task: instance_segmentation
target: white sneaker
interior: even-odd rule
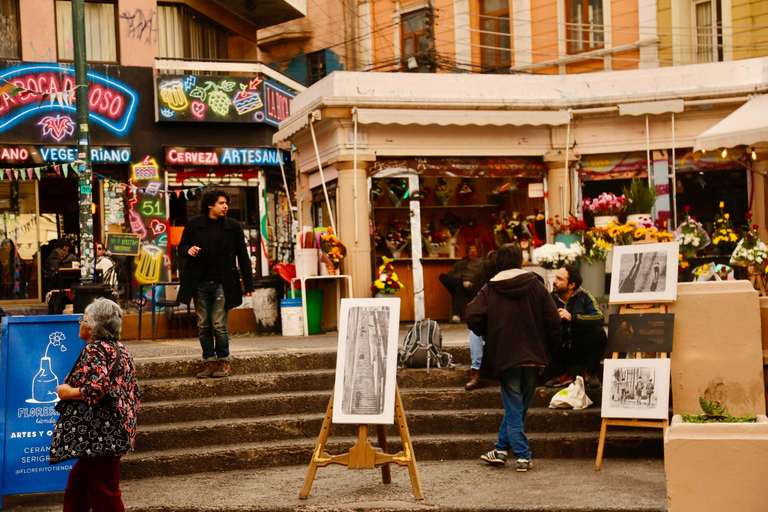
[[[450,320],[450,323],[455,324],[457,324],[461,322],[461,320],[459,316],[457,315],[453,315]]]

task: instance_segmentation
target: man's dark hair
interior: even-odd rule
[[[231,197],[229,193],[222,189],[215,188],[217,189],[209,189],[204,192],[202,198],[202,206],[203,214],[206,215],[208,214],[209,208],[213,207],[218,200],[219,197],[225,197],[228,204],[231,202]]]
[[[57,241],[55,245],[56,248],[62,248],[69,247],[70,245],[69,241],[66,239],[61,239]]]
[[[522,267],[523,261],[523,256],[521,248],[515,244],[506,244],[499,249],[496,253],[495,264],[497,272],[510,269],[518,269]]]
[[[570,264],[566,264],[562,267],[568,272],[568,284],[573,283],[576,287],[573,289],[577,289],[582,286],[583,280],[581,274],[579,270],[576,266]]]

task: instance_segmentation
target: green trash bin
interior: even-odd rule
[[[321,289],[306,289],[307,297],[307,308],[308,334],[317,334],[321,333],[322,312],[322,307],[324,296],[324,291]],[[301,298],[301,290],[295,290],[295,298]],[[291,297],[289,292],[289,297]]]

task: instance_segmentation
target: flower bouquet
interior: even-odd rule
[[[371,287],[371,291],[375,293],[388,294],[393,294],[405,288],[405,287],[399,279],[391,262],[392,260],[386,257],[382,257],[382,263],[378,269],[378,274]]]
[[[477,199],[477,194],[474,187],[471,182],[470,178],[462,178],[462,179],[458,187],[458,194],[459,202],[463,205],[469,205]]]
[[[560,242],[552,244],[545,244],[533,251],[534,258],[540,266],[548,270],[556,270],[567,264],[573,264],[579,256],[579,251],[573,247],[568,247],[563,243]]]
[[[346,248],[335,235],[332,227],[327,227],[317,234],[318,236],[320,248],[322,252],[321,260],[326,266],[329,275],[338,275],[340,266],[343,259],[346,254]]]
[[[514,232],[514,226],[511,225],[509,219],[507,219],[505,212],[501,211],[499,217],[493,216],[494,220],[493,233],[494,242],[497,249],[507,244],[516,242],[517,238]]]
[[[627,201],[624,195],[618,196],[612,193],[602,193],[596,198],[592,199],[588,198],[583,200],[583,209],[590,212],[594,216],[618,216],[624,209]]]
[[[435,188],[434,192],[439,201],[442,206],[447,206],[451,196],[453,195],[454,190],[448,183],[444,178],[438,178],[437,186]]]
[[[433,224],[431,224],[425,228],[423,232],[423,240],[428,253],[429,257],[436,257],[440,251],[440,249],[444,247],[448,241],[448,238],[440,231],[436,229]]]
[[[684,210],[686,218],[684,222],[679,225],[674,234],[674,240],[680,242],[680,252],[686,260],[695,256],[698,251],[709,245],[710,239],[702,224],[696,221],[696,218],[689,215],[690,207],[686,206]]]
[[[751,228],[746,229],[742,237],[739,241],[731,256],[730,265],[738,265],[750,267],[749,273],[752,274],[764,273],[763,266],[768,258],[768,246],[758,238],[758,225],[752,225]],[[746,213],[747,222],[750,222],[752,217],[751,213]]]
[[[386,235],[386,246],[391,251],[392,257],[396,259],[401,257],[402,252],[410,242],[410,231],[406,225],[399,220],[393,219],[389,225],[389,230]]]
[[[731,255],[735,249],[739,241],[739,237],[733,229],[730,219],[730,215],[724,211],[724,202],[719,202],[720,214],[716,216],[711,240],[712,246],[716,249],[718,254],[723,255]]]
[[[462,227],[463,223],[461,218],[451,211],[449,211],[440,222],[440,225],[448,230],[449,236],[447,241],[448,247],[448,253],[450,258],[455,258],[455,250],[458,246],[457,239],[458,234]]]
[[[401,206],[402,202],[408,194],[408,180],[403,178],[386,179],[387,187],[387,194],[392,202],[393,206],[397,207]]]
[[[548,220],[547,223],[551,228],[553,235],[563,234],[568,235],[572,234],[575,235],[583,235],[587,230],[586,222],[578,219],[572,216],[570,216],[561,220],[559,215],[556,215]]]
[[[578,252],[578,257],[588,264],[591,264],[597,261],[606,261],[608,253],[611,249],[611,245],[602,238],[599,231],[592,230],[584,234],[584,243],[576,242],[570,247]]]

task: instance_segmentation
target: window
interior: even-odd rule
[[[326,50],[321,50],[307,54],[308,76],[308,85],[312,85],[327,75],[326,60]]]
[[[603,47],[604,41],[603,13],[602,0],[567,0],[567,45],[569,53],[576,53]]]
[[[16,59],[20,58],[19,45],[19,31],[18,8],[17,0],[0,0],[0,58]]]
[[[164,58],[182,58],[211,60],[226,59],[228,55],[227,46],[227,30],[204,17],[195,11],[184,6],[158,4],[158,23],[159,57]]]
[[[85,31],[86,53],[87,60],[91,62],[117,62],[117,41],[115,17],[115,4],[104,2],[93,2],[85,1]],[[71,1],[56,0],[57,51],[59,60],[68,61],[74,60],[74,52],[72,18],[72,8]]]
[[[708,0],[694,3],[694,13],[696,28],[695,36],[696,62],[710,62],[723,60],[722,29],[721,7],[719,0]]]
[[[434,48],[432,46],[430,17],[427,10],[421,10],[402,15],[401,24],[402,69],[406,72],[417,72],[422,73],[435,72],[436,65]]]
[[[484,68],[492,68],[507,67],[511,66],[510,24],[508,0],[480,0],[481,58],[481,62]]]

